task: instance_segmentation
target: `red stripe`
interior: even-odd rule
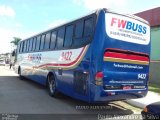
[[[107,48],[106,51],[113,50],[121,52],[128,52],[128,50],[124,50],[116,48]],[[148,54],[140,52],[133,52],[136,54],[140,54],[149,56],[148,55]]]
[[[84,47],[79,55],[76,59],[76,60],[73,61],[73,62],[65,64],[60,64],[54,63],[56,64],[52,63],[49,63],[38,66],[38,67],[51,66],[57,66],[55,67],[60,66],[69,66],[74,65],[78,60],[79,62],[79,60],[82,55],[82,54],[86,47]]]
[[[104,55],[104,57],[109,57],[116,58],[127,59],[134,60],[145,61],[149,61],[149,58],[145,56],[135,55],[122,53],[110,52],[106,52]]]

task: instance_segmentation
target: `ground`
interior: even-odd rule
[[[94,119],[103,119],[106,117],[113,118],[113,116],[118,115],[126,116],[127,115],[133,115],[137,114],[138,115],[138,119],[141,119],[140,112],[143,110],[130,105],[123,101],[117,101],[100,104],[91,104],[77,100],[74,99],[64,95],[61,95],[57,98],[53,98],[49,96],[45,87],[34,82],[30,80],[24,79],[25,80],[20,80],[17,74],[14,73],[14,71],[9,69],[9,66],[0,66],[0,113],[5,113],[1,115],[2,119],[7,114],[19,115],[27,118],[26,114],[30,115],[36,114],[35,116],[37,117],[36,115],[41,116],[41,118],[46,117],[61,117],[67,115],[70,117],[82,117],[87,116],[84,118],[94,117]]]

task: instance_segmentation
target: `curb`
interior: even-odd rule
[[[131,105],[139,108],[144,109],[144,108],[146,105],[146,104],[139,102],[138,102],[133,99],[134,100],[128,100],[124,101]]]
[[[147,96],[143,97],[145,98],[140,98],[134,99],[126,100],[127,103],[134,106],[139,108],[144,109],[144,107],[152,103],[160,101],[160,95],[157,93],[153,93],[155,92],[148,91]]]

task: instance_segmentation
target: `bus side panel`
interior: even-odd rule
[[[40,63],[37,61],[29,59],[29,56],[31,56],[35,54],[38,54],[36,53],[26,53],[24,54],[18,54],[17,62],[15,68],[15,70],[18,74],[18,69],[20,66],[22,76],[23,76],[30,79],[43,85],[46,85],[46,80],[48,72],[48,70],[47,69],[35,68],[38,66],[42,64],[45,64],[45,62],[42,62]],[[44,54],[46,53],[42,53],[40,54]]]
[[[76,68],[67,70],[56,70],[56,74],[57,86],[57,90],[71,97],[85,101],[89,102],[89,96],[90,98],[89,89],[89,80],[90,74],[89,76],[90,70],[90,54],[91,50],[90,47],[89,47],[85,55],[80,63]]]
[[[95,74],[100,71],[102,71],[103,64],[102,66],[103,58],[103,54],[104,50],[103,49],[105,37],[105,25],[104,21],[105,15],[104,11],[100,11],[97,21],[96,27],[95,29],[95,33],[91,46],[92,50],[91,55],[91,68],[93,69],[90,69],[90,82],[91,80],[90,85],[90,100],[91,102],[95,101],[94,99],[98,97],[96,94],[96,93],[100,93],[101,92],[97,89],[95,89],[95,87],[100,88],[102,87],[100,86],[96,86],[95,83]]]

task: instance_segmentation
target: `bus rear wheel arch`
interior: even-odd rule
[[[47,77],[47,88],[50,96],[53,97],[57,97],[58,93],[56,86],[56,81],[55,77],[53,73],[49,73]]]

